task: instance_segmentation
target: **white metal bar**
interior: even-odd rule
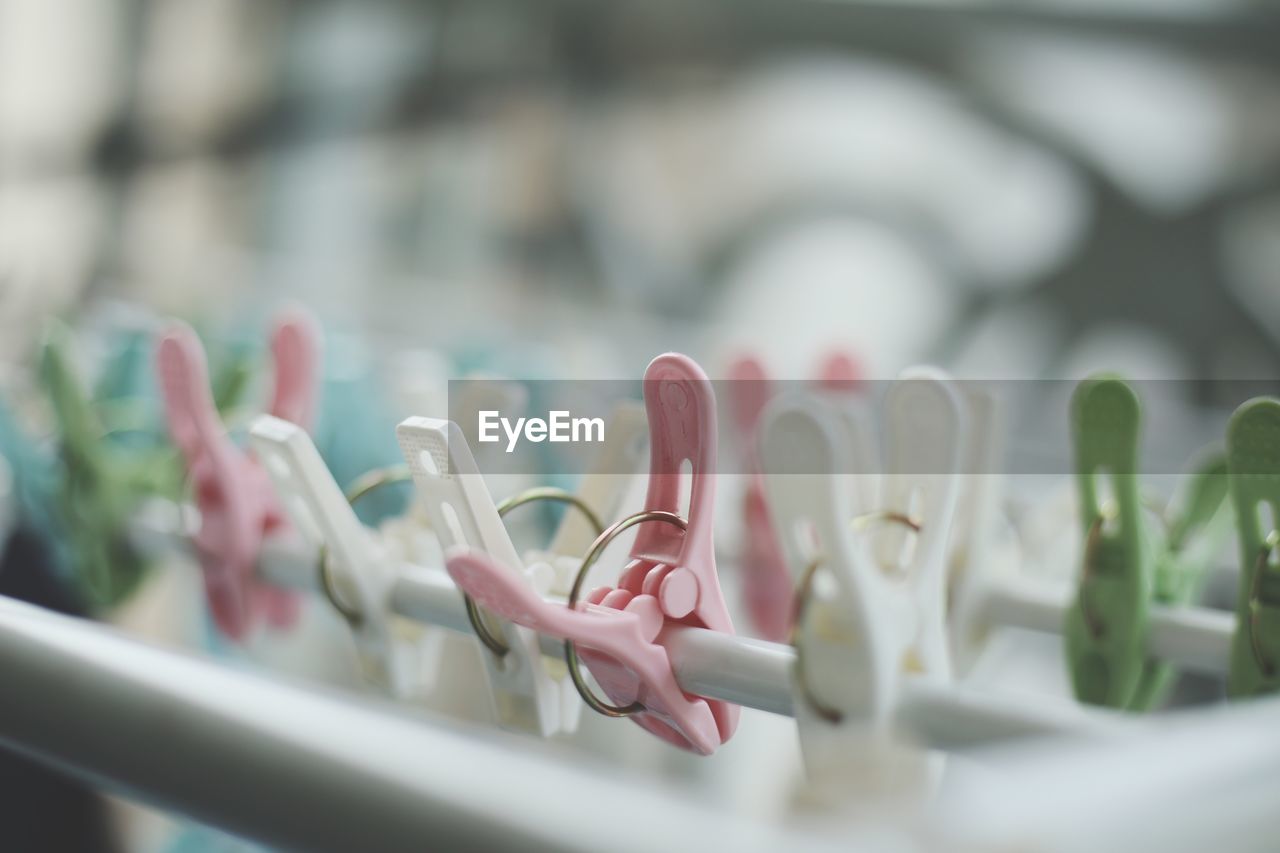
[[[1183,669],[1207,674],[1226,675],[1229,666],[1231,646],[1236,624],[1235,613],[1198,607],[1169,607],[1153,605],[1148,610],[1147,650],[1150,657],[1174,664]],[[1019,578],[1003,580],[991,585],[985,593],[981,617],[985,625],[1017,627],[1048,633],[1061,633],[1066,613],[1075,593],[1069,584],[1038,579]]]
[[[1065,703],[1055,699],[1012,701],[1007,697],[951,685],[937,686],[908,677],[899,695],[900,727],[923,745],[938,748],[957,748],[1020,735],[1116,730],[1122,727],[1118,716]],[[697,628],[672,628],[668,646],[678,684],[689,693],[788,716],[793,716],[791,676],[795,653],[789,646]],[[443,570],[406,565],[392,588],[392,611],[412,620],[465,633],[471,632],[461,595]],[[318,590],[318,551],[294,538],[268,540],[258,567],[265,580],[284,588]],[[173,519],[146,515],[135,521],[134,539],[141,545],[155,549],[188,547],[188,538],[174,532]],[[542,635],[541,648],[549,657],[562,655],[561,641]],[[964,725],[956,723],[963,711]]]
[[[93,783],[273,846],[314,851],[528,850],[641,851],[668,849],[819,849],[816,839],[739,816],[732,819],[678,786],[666,791],[639,778],[623,780],[557,751],[552,761],[534,744],[505,734],[434,719],[428,726],[399,707],[322,694],[131,640],[111,629],[0,597],[0,672],[6,697],[0,703],[0,744],[83,777]]]
[[[1204,710],[1180,711],[1151,720],[1122,741],[1082,743],[1068,739],[982,751],[979,774],[959,766],[940,797],[942,835],[959,849],[1015,849],[1019,839],[1053,839],[1049,849],[1065,851],[1131,851],[1272,850],[1280,827],[1276,778],[1280,770],[1280,742],[1273,736],[1280,700],[1273,697]]]

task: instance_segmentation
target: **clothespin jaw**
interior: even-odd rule
[[[552,583],[551,573],[528,574],[502,522],[460,428],[452,421],[414,416],[400,423],[395,433],[412,475],[421,505],[444,548],[463,548],[483,553],[496,572],[513,577],[515,586],[528,587],[539,597]],[[486,651],[483,655],[497,718],[502,726],[547,736],[571,729],[576,720],[576,698],[568,679],[553,679],[544,663],[535,633],[514,620],[502,623],[499,633],[506,652]]]
[[[1141,408],[1135,392],[1117,377],[1103,376],[1082,381],[1072,398],[1071,411],[1084,549],[1077,597],[1067,612],[1065,630],[1067,651],[1075,693],[1082,702],[1127,709],[1138,695],[1146,661],[1145,644],[1148,607],[1154,582],[1153,543],[1142,512],[1137,473]],[[1114,500],[1105,504],[1100,496],[1099,480],[1105,478]]]
[[[1231,494],[1235,512],[1241,567],[1236,630],[1233,641],[1228,693],[1238,698],[1270,693],[1280,689],[1280,531],[1280,422],[1280,399],[1262,398],[1249,401],[1237,410],[1228,426],[1227,453]]]
[[[278,530],[285,521],[267,474],[255,460],[232,442],[218,415],[210,385],[205,353],[195,332],[188,325],[176,321],[160,334],[156,350],[156,365],[171,437],[185,461],[202,524],[194,540],[200,557],[211,614],[221,630],[232,639],[244,639],[262,616],[274,627],[287,627],[295,621],[298,611],[297,595],[256,581],[256,564],[265,534]],[[305,426],[312,411],[315,391],[318,335],[312,323],[296,313],[280,320],[273,335],[274,377],[270,414],[296,418]]]
[[[41,356],[41,376],[59,426],[59,457],[63,473],[58,496],[65,533],[71,544],[76,576],[87,599],[97,607],[111,607],[130,596],[145,576],[145,562],[129,543],[125,530],[129,516],[144,495],[176,492],[176,474],[171,460],[153,453],[105,444],[102,424],[72,365],[70,334],[66,327],[53,321],[47,328]]]
[[[310,436],[300,426],[266,414],[256,419],[250,429],[250,441],[270,476],[294,526],[308,542],[319,547],[324,565],[317,570],[333,574],[331,595],[341,595],[342,608],[352,608],[348,616],[363,663],[375,681],[399,697],[411,696],[423,687],[424,643],[394,631],[390,597],[399,569],[379,536],[360,522],[347,499],[326,468]]]

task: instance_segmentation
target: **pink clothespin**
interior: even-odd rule
[[[757,433],[759,417],[770,398],[769,381],[763,364],[756,357],[744,356],[732,363],[729,368],[731,409],[744,447],[749,479],[743,497],[743,541],[740,558],[743,575],[742,588],[748,612],[757,631],[763,638],[779,642],[786,641],[790,629],[793,595],[791,576],[770,520],[759,459]]]
[[[218,627],[230,638],[242,640],[261,617],[274,627],[288,627],[295,621],[299,608],[296,594],[255,581],[256,566],[263,539],[287,523],[267,474],[252,455],[233,444],[216,410],[209,382],[205,351],[194,331],[187,324],[175,321],[160,336],[156,351],[157,369],[171,438],[185,459],[202,523],[195,537],[211,612]],[[275,376],[268,413],[306,427],[311,423],[315,403],[319,355],[319,335],[312,320],[300,312],[291,312],[278,319],[271,343]]]
[[[826,390],[839,391],[855,391],[864,379],[864,372],[861,364],[854,356],[847,352],[837,350],[828,353],[820,364],[818,384]]]
[[[651,439],[651,470],[645,510],[679,514],[683,464],[690,464],[690,503],[686,527],[651,521],[641,526],[617,588],[603,587],[590,592],[586,603],[573,610],[544,600],[483,554],[455,549],[448,554],[447,569],[461,588],[509,621],[576,643],[583,659],[611,701],[624,706],[638,701],[644,708],[632,717],[638,724],[669,743],[704,755],[712,753],[735,732],[740,707],[687,694],[677,684],[665,645],[673,631],[684,625],[734,633],[715,569],[713,531],[716,412],[710,382],[697,364],[683,355],[665,354],[652,361],[645,375],[644,392]]]

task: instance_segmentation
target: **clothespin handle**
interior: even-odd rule
[[[699,563],[705,558],[713,562],[714,483],[717,430],[715,402],[709,379],[697,364],[683,354],[667,353],[654,359],[646,371],[643,382],[644,396],[650,431],[650,477],[645,509],[680,514],[682,468],[688,462],[691,481],[687,531],[679,532],[662,525],[647,525],[638,532],[631,554],[633,558],[683,567]]]
[[[1144,670],[1147,612],[1153,584],[1152,546],[1142,513],[1137,473],[1141,408],[1136,394],[1124,381],[1108,375],[1082,381],[1072,398],[1071,413],[1084,548],[1078,594],[1066,617],[1066,646],[1076,695],[1083,702],[1119,708],[1129,707],[1137,695]],[[1102,505],[1098,479],[1105,477],[1111,488],[1115,507]]]
[[[1264,398],[1248,401],[1237,410],[1228,426],[1227,457],[1240,551],[1240,582],[1237,606],[1237,627],[1233,642],[1227,692],[1238,698],[1274,692],[1280,688],[1280,535],[1275,528],[1280,526],[1280,399]]]
[[[669,742],[708,756],[722,743],[718,725],[707,701],[686,695],[675,680],[671,662],[664,647],[655,642],[663,627],[664,618],[652,596],[637,596],[623,609],[580,604],[580,610],[546,602],[518,577],[482,553],[466,549],[450,549],[445,566],[457,584],[487,608],[517,624],[560,639],[569,640],[604,655],[619,665],[593,670],[611,696],[626,694],[642,705],[651,731],[660,735],[664,729],[652,727],[655,722],[672,730],[679,738],[666,737]]]

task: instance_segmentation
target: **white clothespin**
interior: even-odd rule
[[[850,422],[813,395],[779,400],[765,416],[761,454],[773,518],[796,579],[811,581],[796,634],[800,657],[793,679],[795,710],[803,756],[810,780],[865,778],[870,760],[893,748],[882,732],[892,722],[899,684],[906,674],[946,683],[952,677],[945,625],[945,589],[948,545],[958,492],[957,477],[965,424],[960,397],[949,381],[937,371],[918,369],[905,372],[885,397],[886,471],[878,504],[858,507],[845,479],[831,473],[849,471]],[[871,763],[882,771],[905,765],[898,759]]]
[[[1016,533],[1003,510],[1004,484],[1001,468],[1004,459],[1005,425],[1001,403],[992,389],[966,381],[961,386],[968,426],[962,461],[961,491],[957,505],[950,551],[948,578],[949,600],[954,601],[956,591],[970,572],[990,571],[993,565],[1016,566],[1019,558]]]
[[[411,519],[389,522],[395,531],[390,534],[368,528],[360,520],[325,465],[310,437],[297,425],[266,415],[251,424],[250,440],[269,473],[286,511],[303,537],[322,548],[321,585],[350,626],[368,676],[398,698],[421,694],[434,683],[442,651],[443,629],[426,628],[395,616],[391,611],[390,592],[405,562],[439,566],[442,558],[432,536],[420,527],[414,536],[403,528],[416,526]]]
[[[420,499],[444,549],[464,546],[487,553],[494,560],[522,576],[539,595],[546,595],[554,582],[554,572],[546,563],[536,563],[526,569],[510,539],[459,426],[448,420],[411,416],[397,427],[397,435]],[[582,705],[569,678],[553,677],[543,659],[536,632],[504,621],[497,633],[504,652],[487,648],[482,655],[488,675],[496,718],[504,727],[537,733],[545,737],[575,730]]]

